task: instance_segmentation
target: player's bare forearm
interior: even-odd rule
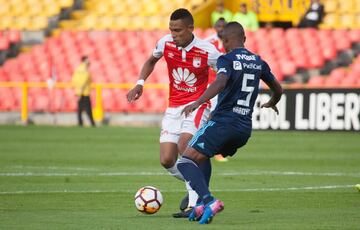
[[[153,71],[155,66],[159,59],[151,55],[144,64],[141,70],[139,80],[143,80],[145,81]]]
[[[277,114],[279,113],[277,108],[276,105],[276,104],[280,101],[283,90],[279,82],[275,79],[274,81],[268,82],[264,82],[268,85],[272,92],[272,95],[269,101],[261,106],[261,108],[272,108]]]
[[[134,88],[129,91],[127,95],[127,99],[129,103],[130,103],[140,98],[143,92],[143,86],[144,82],[149,76],[152,72],[159,58],[156,58],[151,55],[148,59],[144,64],[141,70],[139,80],[142,80],[142,83],[137,83]]]
[[[217,78],[206,90],[199,99],[198,99],[193,103],[185,107],[182,112],[183,113],[187,116],[193,111],[199,107],[202,104],[208,101],[219,93],[225,88],[228,79],[225,75],[221,75],[217,77]]]

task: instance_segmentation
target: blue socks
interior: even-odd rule
[[[208,187],[209,187],[210,180],[212,169],[210,158],[207,159],[207,160],[200,164],[199,165],[200,170],[201,170],[204,175],[205,179],[205,181]]]
[[[198,195],[201,199],[211,196],[210,192],[208,188],[208,182],[206,182],[205,177],[203,173],[195,162],[188,158],[184,157],[183,157],[178,160],[178,161],[176,166],[181,173],[185,179],[185,180],[189,182],[191,187],[195,190]],[[211,173],[211,169],[210,167],[210,171]]]

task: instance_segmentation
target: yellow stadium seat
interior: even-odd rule
[[[21,4],[17,6],[15,5],[11,5],[10,11],[10,15],[15,16],[26,16],[30,15],[27,13],[29,12],[27,6],[28,5],[22,4]]]
[[[10,5],[5,3],[5,4],[2,5],[2,3],[0,3],[1,7],[0,8],[0,17],[4,16],[9,14],[10,9]]]
[[[81,20],[79,25],[80,29],[92,29],[96,28],[97,21],[97,17],[92,15],[89,15],[87,16]]]
[[[31,30],[39,30],[46,29],[48,26],[48,18],[43,16],[34,16],[36,17],[32,17],[32,19],[30,21],[28,28]]]
[[[330,14],[326,14],[323,20],[323,22],[320,26],[321,29],[323,29],[338,28],[339,26],[339,18],[338,14],[332,13]]]
[[[355,24],[354,22],[355,26],[354,24],[355,29],[360,29],[360,13],[358,14],[356,14],[355,17]]]
[[[40,13],[41,16],[44,16],[51,17],[59,14],[61,9],[60,10],[60,6],[57,5],[53,6],[48,5],[44,5],[43,12]]]
[[[3,16],[5,17],[1,17],[0,24],[0,30],[5,30],[10,29],[13,25],[13,17],[9,16]]]
[[[160,7],[159,5],[154,3],[155,4],[149,4],[145,5],[144,11],[143,12],[145,16],[147,16],[156,15],[158,12]]]
[[[338,7],[338,1],[336,0],[327,0],[325,1],[324,2],[324,9],[326,13],[332,13],[337,11]]]
[[[72,29],[77,28],[78,22],[73,20],[61,20],[59,23],[59,27],[63,29]]]
[[[113,6],[112,4],[111,10],[113,14],[114,15],[118,15],[125,14],[125,13],[127,10],[127,5],[125,4],[114,4]]]
[[[93,12],[98,15],[107,15],[107,13],[108,13],[110,9],[109,10],[109,5],[105,4],[98,4],[96,8],[95,8]]]
[[[341,28],[346,29],[350,29],[354,28],[355,22],[355,15],[353,14],[345,14],[347,13],[343,14],[339,17],[339,23]]]
[[[339,9],[338,7],[338,12],[345,13],[349,13],[353,12],[353,6],[354,8],[353,2],[352,0],[348,0],[346,1],[341,1],[338,3]]]
[[[36,4],[32,5],[28,5],[28,12],[29,16],[34,16],[41,15],[44,10],[41,4]]]
[[[355,13],[359,14],[360,12],[360,2],[358,1],[356,1],[354,5],[354,9],[353,9]]]
[[[13,21],[11,22],[13,22],[12,27],[13,28],[20,30],[28,29],[30,24],[30,18],[28,17],[13,17]]]
[[[137,30],[141,29],[146,22],[145,18],[140,16],[136,16],[132,18],[134,19],[132,20],[131,20],[129,25],[130,29]]]
[[[79,11],[75,11],[71,14],[71,18],[76,19],[80,19],[86,17],[88,14],[88,12],[84,10],[77,10]]]
[[[130,17],[122,16],[116,16],[118,17],[114,17],[114,21],[113,28],[117,30],[123,30],[128,29],[129,25],[131,21],[131,18]]]
[[[111,29],[115,23],[114,24],[114,20],[112,16],[105,16],[101,17],[98,17],[97,20],[97,24],[96,29],[107,30],[107,29]]]
[[[59,5],[63,8],[71,7],[74,3],[74,0],[59,0]]]

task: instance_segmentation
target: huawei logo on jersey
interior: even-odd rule
[[[190,72],[187,68],[182,69],[180,66],[179,68],[175,69],[173,69],[172,74],[173,77],[176,84],[181,84],[179,83],[183,82],[187,85],[191,87],[194,85],[197,80],[194,74]]]
[[[176,68],[178,69],[173,69],[172,74],[172,75],[174,79],[174,86],[177,90],[189,92],[194,92],[196,91],[196,87],[193,87],[197,80],[194,73],[190,73],[190,71],[186,68],[182,69],[181,67]],[[192,88],[183,87],[179,85],[183,82],[183,83]]]

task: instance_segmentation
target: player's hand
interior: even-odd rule
[[[181,113],[183,114],[184,113],[186,118],[187,116],[188,118],[189,114],[190,114],[199,107],[198,103],[195,102],[186,106],[185,107],[182,111]]]
[[[271,103],[268,102],[266,103],[262,105],[261,104],[261,108],[269,108],[273,109],[276,113],[277,114],[279,114],[279,112],[276,106]]]
[[[139,85],[136,85],[133,89],[128,92],[126,96],[127,96],[127,99],[129,103],[133,102],[138,99],[139,99],[143,92],[143,86]]]

